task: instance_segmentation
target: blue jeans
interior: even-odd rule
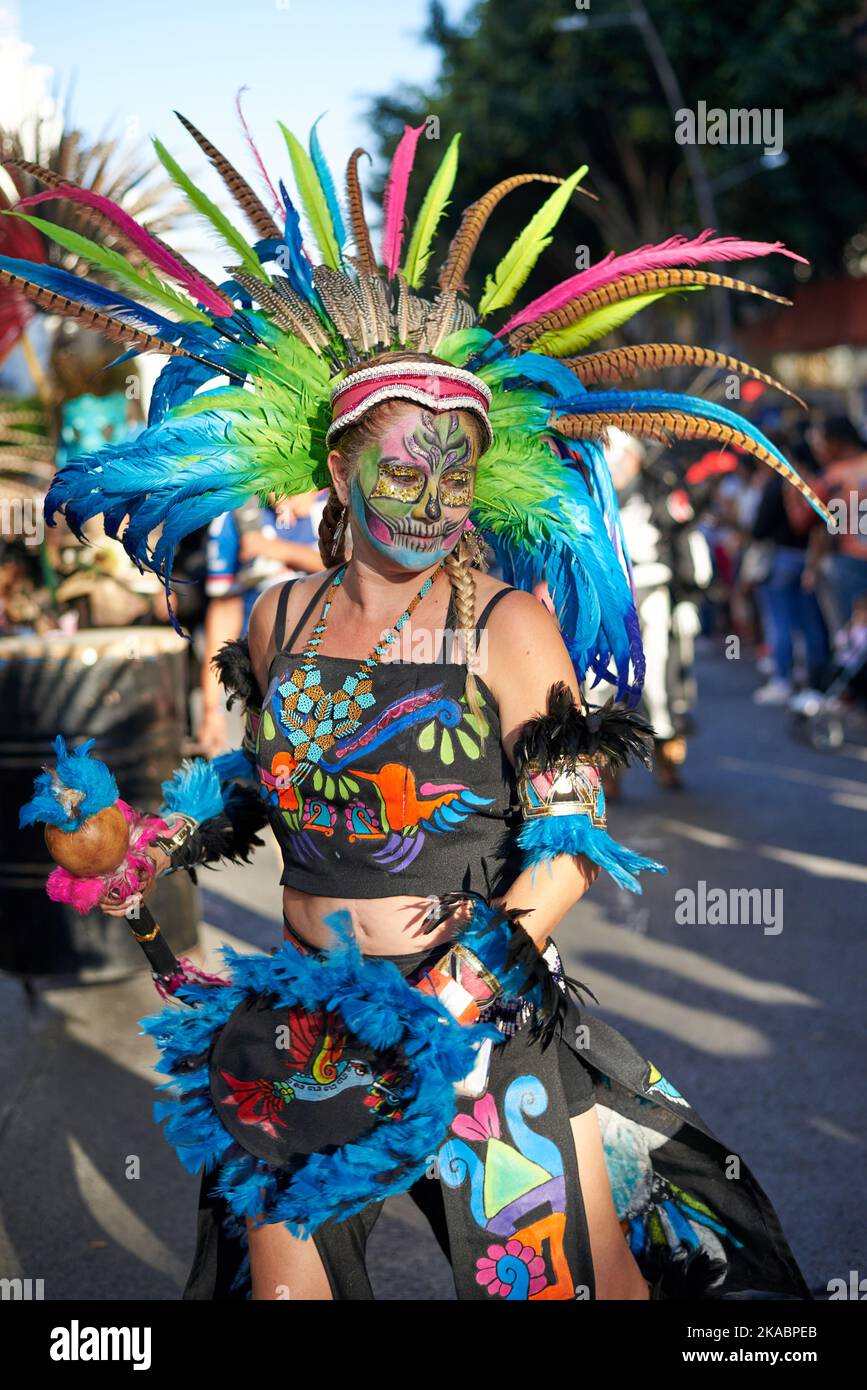
[[[793,635],[796,630],[801,633],[805,644],[809,686],[816,688],[829,657],[829,645],[826,627],[815,595],[800,588],[805,559],[805,551],[779,546],[775,552],[771,573],[761,589],[770,621],[769,640],[772,648],[776,677],[787,682],[791,679],[793,662]]]
[[[831,558],[831,581],[834,603],[838,620],[843,625],[850,621],[855,600],[862,596],[867,596],[867,561],[850,555],[836,553]]]

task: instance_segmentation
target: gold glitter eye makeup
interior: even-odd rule
[[[440,493],[445,503],[450,506],[469,506],[472,501],[472,473],[465,471],[453,473],[442,479],[440,486]]]
[[[409,503],[415,502],[421,495],[425,486],[425,477],[416,469],[390,465],[381,465],[375,486],[370,494],[371,498],[382,497]]]

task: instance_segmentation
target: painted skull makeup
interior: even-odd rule
[[[441,560],[457,543],[472,505],[475,465],[473,442],[456,411],[432,412],[422,410],[414,427],[404,417],[384,433],[381,443],[364,450],[350,488],[351,517],[377,550],[406,569],[423,569]]]

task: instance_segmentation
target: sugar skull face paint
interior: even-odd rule
[[[472,503],[475,472],[475,452],[472,437],[464,428],[457,412],[409,411],[385,431],[380,444],[372,446],[362,454],[350,488],[352,518],[375,548],[404,568],[421,570],[438,562],[457,544]]]

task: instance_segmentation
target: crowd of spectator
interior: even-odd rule
[[[867,445],[850,418],[839,414],[798,431],[780,432],[772,439],[830,511],[831,523],[824,522],[805,498],[778,475],[744,457],[732,457],[729,468],[722,474],[703,522],[711,544],[717,581],[714,592],[716,624],[755,650],[759,674],[765,678],[752,695],[757,704],[783,707],[808,716],[832,690],[842,703],[864,699],[864,676],[861,668],[867,661]]]

